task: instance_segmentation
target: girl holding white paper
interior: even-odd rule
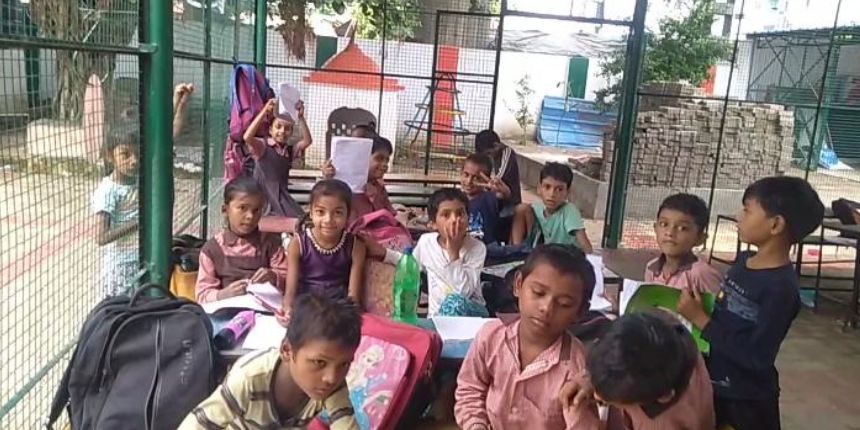
[[[302,136],[301,141],[293,146],[289,146],[289,140],[293,133],[296,120],[287,113],[276,111],[277,103],[276,99],[270,99],[245,132],[244,140],[249,152],[255,161],[255,166],[253,176],[264,189],[270,206],[264,215],[298,218],[303,214],[302,208],[290,195],[287,189],[290,171],[294,159],[302,154],[312,143],[312,137],[305,118],[305,111],[303,101],[298,101],[295,106],[296,113]],[[258,129],[263,123],[265,119],[274,116],[271,124],[268,138],[262,139],[256,137]]]

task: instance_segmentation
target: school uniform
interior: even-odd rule
[[[393,206],[390,201],[384,182],[381,180],[370,181],[366,185],[364,193],[353,193],[350,217],[350,222],[367,214],[383,209],[387,210],[393,214],[395,213]]]
[[[299,218],[304,212],[300,205],[292,198],[288,191],[289,175],[294,160],[293,147],[286,144],[282,145],[269,138],[265,139],[255,138],[248,142],[248,147],[255,162],[253,177],[264,190],[267,198],[268,209],[265,215],[295,218]]]
[[[691,252],[684,258],[679,266],[674,272],[667,274],[662,273],[666,258],[664,254],[659,257],[652,260],[647,264],[644,279],[646,283],[654,283],[669,286],[679,289],[692,288],[698,291],[705,291],[713,293],[718,293],[723,276],[719,271],[711,266],[706,262],[700,259]]]
[[[695,353],[696,363],[688,384],[675,401],[668,405],[664,410],[648,413],[640,405],[625,406],[619,408],[623,414],[625,430],[699,430],[715,428],[715,419],[711,381],[704,360],[700,354]]]
[[[586,349],[581,342],[568,333],[564,333],[561,337],[521,371],[519,329],[520,320],[506,323],[499,321],[488,322],[477,334],[465,358],[457,380],[455,415],[457,425],[466,430],[481,426],[488,429],[522,429],[537,430],[576,429],[589,430],[598,428],[598,412],[593,404],[584,404],[574,409],[564,409],[559,398],[559,391],[565,381],[582,375],[585,370]]]
[[[273,233],[266,233],[257,231],[247,236],[238,236],[227,228],[207,242],[201,249],[196,290],[196,298],[199,303],[206,303],[218,300],[217,295],[219,291],[234,282],[250,278],[261,268],[268,268],[273,270],[277,275],[276,287],[283,292],[286,284],[287,261],[280,235]]]
[[[281,364],[280,352],[277,348],[251,353],[239,359],[234,365],[224,381],[211,396],[198,405],[183,421],[178,430],[243,429],[269,429],[273,430],[304,429],[318,415],[323,411],[328,412],[330,430],[358,430],[359,427],[354,417],[354,410],[350,401],[348,389],[345,383],[323,401],[309,399],[303,408],[293,417],[282,417],[278,415],[274,403],[273,390],[275,373]]]
[[[303,294],[311,292],[333,298],[341,298],[347,296],[352,263],[352,255],[355,242],[354,236],[345,230],[338,244],[333,249],[323,249],[316,241],[310,228],[306,228],[297,235],[300,252],[300,275],[297,294]]]

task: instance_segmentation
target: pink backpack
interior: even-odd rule
[[[238,64],[234,68],[230,78],[230,102],[229,135],[225,145],[224,160],[224,180],[228,181],[247,173],[248,156],[243,148],[244,138],[244,133],[268,100],[274,97],[274,93],[262,73],[251,64]],[[264,138],[268,136],[270,120],[266,119],[258,130],[257,137]]]
[[[401,251],[414,245],[408,229],[404,226],[387,210],[382,209],[365,215],[355,220],[348,230],[353,233],[365,232],[386,248]],[[363,301],[368,312],[383,316],[390,316],[393,308],[393,298],[392,294],[394,271],[394,266],[381,262],[368,260],[365,272],[365,281]]]
[[[412,428],[432,400],[432,374],[441,353],[442,339],[434,332],[412,326],[394,322],[389,319],[365,313],[362,324],[362,339],[346,378],[350,393],[350,399],[355,411],[355,418],[362,430],[392,430],[396,428]],[[314,429],[327,429],[321,420],[315,420],[309,428]]]

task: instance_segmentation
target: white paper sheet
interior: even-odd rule
[[[478,332],[486,323],[495,320],[490,318],[466,317],[431,317],[437,332],[443,341],[450,340],[470,340],[474,338]]]
[[[269,283],[264,283],[260,284],[250,284],[246,289],[247,293],[254,296],[261,301],[264,306],[270,308],[270,310],[275,309],[281,309],[284,295],[274,286]]]
[[[625,278],[620,296],[619,315],[623,315],[630,300],[638,289],[643,283],[641,282],[626,279]]]
[[[248,309],[260,312],[266,312],[271,313],[271,311],[261,304],[259,300],[252,295],[246,294],[247,295],[237,296],[226,299],[208,303],[202,304],[202,307],[207,314],[213,314],[226,309]]]
[[[271,348],[276,348],[280,346],[286,333],[286,328],[280,325],[274,316],[268,315],[258,315],[256,317],[256,323],[248,333],[243,341],[242,348],[252,350],[259,350]]]
[[[279,104],[278,111],[281,115],[288,114],[295,122],[297,119],[297,111],[295,106],[301,99],[301,95],[298,89],[287,83],[282,83],[279,85],[278,100]]]
[[[353,192],[362,194],[365,190],[371,156],[372,140],[363,138],[341,137],[334,137],[332,140],[332,163],[336,170],[335,178],[340,180],[348,184]]]
[[[590,306],[590,310],[603,312],[611,310],[612,304],[604,296],[605,291],[604,276],[604,266],[602,256],[589,254],[586,257],[593,267],[595,276],[595,285],[591,299]]]

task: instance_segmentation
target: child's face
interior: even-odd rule
[[[770,217],[762,207],[757,198],[748,198],[743,203],[743,207],[738,216],[738,224],[737,226],[739,239],[743,242],[755,245],[760,245],[766,242],[772,237],[781,234],[784,230],[785,224],[783,218],[778,216]]]
[[[296,350],[292,350],[286,343],[282,345],[281,353],[282,365],[287,364],[293,380],[306,395],[314,400],[324,400],[345,383],[345,378],[355,354],[355,348],[344,347],[341,343],[327,340],[313,340]]]
[[[270,135],[273,140],[279,144],[283,144],[287,142],[293,132],[293,123],[285,119],[276,117],[272,122],[270,129]]]
[[[136,148],[131,145],[118,145],[110,153],[112,163],[116,172],[122,177],[136,177],[138,173],[139,157]]]
[[[463,191],[467,196],[471,197],[480,193],[484,189],[480,186],[485,182],[481,176],[485,174],[482,169],[478,164],[468,161],[466,161],[463,166],[460,177],[460,184]]]
[[[530,274],[524,278],[518,273],[514,285],[514,293],[518,300],[521,317],[521,330],[533,339],[556,339],[572,324],[577,321],[583,309],[585,287],[580,277],[570,274],[562,273],[549,264],[538,264]]]
[[[322,238],[329,239],[339,239],[348,222],[349,211],[346,203],[342,201],[339,197],[333,196],[323,195],[314,199],[311,209],[310,215],[314,228],[314,233]]]
[[[434,220],[434,225],[437,231],[444,237],[447,233],[445,232],[454,232],[458,239],[465,236],[468,228],[468,221],[469,217],[467,209],[461,200],[448,200],[440,203]]]
[[[547,177],[540,182],[539,194],[546,208],[551,211],[557,209],[567,201],[568,193],[568,187],[567,183],[561,181],[551,177]]]
[[[391,154],[386,151],[378,151],[371,154],[369,169],[368,179],[372,181],[382,179],[387,172]]]
[[[222,210],[226,217],[228,222],[229,228],[232,232],[240,236],[251,234],[257,230],[262,213],[264,204],[263,197],[255,194],[239,193],[230,202],[223,205]]]
[[[666,208],[660,212],[654,226],[656,237],[660,250],[668,257],[676,258],[689,254],[693,248],[704,243],[706,236],[703,232],[700,232],[693,217],[683,212],[673,209]]]

